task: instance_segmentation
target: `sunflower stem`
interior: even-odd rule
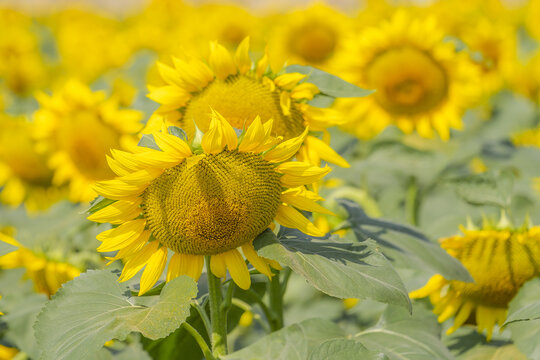
[[[197,330],[188,323],[184,322],[183,324],[182,322],[182,327],[193,337],[198,344],[204,356],[207,360],[214,360],[216,359],[212,354],[208,345],[204,339]]]
[[[227,354],[227,330],[226,313],[222,309],[223,296],[221,280],[212,273],[210,266],[210,256],[206,256],[205,259],[207,273],[209,294],[210,317],[212,329],[211,339],[212,347],[212,353],[214,358],[219,358],[219,356]]]
[[[282,290],[280,282],[280,272],[276,270],[274,273],[274,275],[268,285],[269,287],[270,308],[272,317],[271,316],[270,322],[271,330],[274,331],[281,329],[283,326],[283,311]]]

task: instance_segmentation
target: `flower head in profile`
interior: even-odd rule
[[[318,167],[302,162],[284,162],[297,152],[307,134],[308,128],[298,136],[277,144],[276,138],[271,137],[273,121],[263,122],[257,117],[239,139],[227,119],[213,111],[208,131],[202,137],[199,147],[193,148],[180,138],[164,132],[156,132],[152,135],[159,149],[140,148],[136,153],[113,151],[108,163],[119,176],[113,180],[99,182],[95,188],[97,193],[115,202],[89,216],[90,221],[108,222],[119,226],[101,233],[97,237],[102,243],[97,250],[102,252],[119,251],[112,260],[122,259],[125,263],[120,281],[128,280],[144,268],[140,285],[140,294],[146,293],[157,281],[165,268],[169,249],[173,254],[168,265],[166,281],[186,274],[196,280],[201,276],[205,256],[209,256],[212,274],[225,278],[227,271],[239,288],[248,289],[251,283],[249,272],[243,256],[260,272],[271,277],[270,267],[279,268],[279,263],[258,256],[251,242],[275,221],[284,226],[298,229],[313,236],[323,235],[299,210],[318,212],[329,212],[316,203],[321,197],[303,187],[322,178],[331,169]]]
[[[443,41],[445,34],[437,25],[434,18],[414,19],[405,12],[399,11],[389,20],[384,22],[378,27],[368,28],[346,44],[345,54],[336,66],[345,78],[361,87],[377,90],[372,96],[356,99],[340,99],[340,108],[353,118],[342,127],[361,138],[370,138],[376,135],[389,125],[393,124],[406,133],[416,132],[423,137],[432,138],[436,132],[444,141],[450,137],[450,128],[461,129],[462,125],[461,116],[474,99],[478,98],[478,70],[465,52],[458,53],[451,42]]]
[[[344,119],[336,112],[329,109],[313,107],[307,104],[319,91],[316,85],[302,81],[307,75],[296,73],[275,74],[269,67],[268,54],[254,64],[249,55],[249,37],[242,41],[233,56],[219,43],[211,43],[211,51],[207,62],[197,58],[172,58],[173,67],[158,62],[158,69],[165,84],[161,86],[151,86],[148,97],[162,105],[156,112],[170,125],[176,125],[185,130],[190,140],[194,137],[196,127],[204,133],[209,129],[211,118],[207,108],[211,107],[224,116],[231,125],[238,129],[247,129],[258,115],[263,123],[273,119],[272,135],[282,137],[286,140],[299,136],[309,127],[310,131],[322,132],[332,125],[343,123]],[[324,141],[310,134],[305,139],[302,149],[298,155],[300,160],[318,165],[321,159],[340,166],[348,167],[348,163],[340,156]],[[151,131],[161,126],[158,119],[157,127],[152,120],[147,128]]]
[[[92,188],[93,184],[97,181],[114,178],[114,174],[108,166],[105,155],[110,154],[110,149],[129,146],[135,139],[133,135],[143,126],[139,122],[142,116],[140,112],[133,110],[119,108],[115,98],[107,99],[102,91],[93,92],[84,84],[75,80],[67,82],[59,91],[50,96],[40,92],[37,97],[41,107],[34,114],[35,124],[34,133],[41,151],[45,151],[51,154],[48,164],[54,171],[53,184],[59,186],[68,182],[70,200],[74,202],[86,202],[95,198],[96,194]]]
[[[438,315],[439,322],[444,322],[454,317],[453,326],[448,329],[448,335],[465,324],[475,325],[479,332],[487,331],[487,341],[491,339],[495,324],[502,326],[507,316],[509,303],[514,297],[525,282],[539,275],[540,263],[540,227],[535,227],[519,229],[487,227],[481,230],[469,230],[462,228],[463,235],[455,236],[441,240],[441,245],[449,254],[458,259],[469,272],[475,281],[470,283],[454,280],[448,280],[438,274],[432,277],[424,287],[410,293],[410,298],[419,298],[428,297],[434,306],[433,312]]]
[[[61,198],[63,191],[52,184],[53,173],[46,165],[47,159],[45,154],[38,153],[35,148],[36,144],[31,136],[32,124],[23,117],[13,117],[6,115],[0,115],[0,202],[12,206],[17,206],[24,202],[27,210],[32,212],[45,209]]]
[[[0,257],[0,269],[7,269],[22,268],[26,269],[25,278],[31,279],[37,292],[45,294],[50,298],[60,288],[62,284],[80,275],[80,270],[76,267],[64,261],[53,259],[39,252],[33,250],[21,244],[3,230],[0,234],[0,241],[19,248],[18,249]]]

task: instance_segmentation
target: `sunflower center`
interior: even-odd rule
[[[479,236],[464,244],[459,250],[457,257],[468,270],[476,283],[468,283],[457,281],[450,281],[450,286],[459,293],[479,304],[497,307],[506,307],[524,283],[540,273],[540,261],[538,257],[540,253],[540,246],[537,242],[525,243],[519,243],[517,235],[506,232],[494,232],[494,236]]]
[[[332,28],[321,22],[313,21],[296,29],[290,37],[288,45],[290,52],[300,57],[306,61],[312,63],[322,62],[330,57],[333,53],[336,46],[337,34]]]
[[[194,120],[203,132],[207,131],[210,123],[211,115],[210,107],[214,109],[222,115],[237,129],[243,129],[249,126],[256,116],[260,116],[263,122],[273,118],[273,135],[279,135],[287,139],[298,136],[305,128],[302,114],[293,102],[290,109],[291,115],[287,116],[281,112],[279,91],[271,91],[257,79],[248,76],[241,75],[229,77],[225,81],[215,80],[201,92],[194,96],[186,106],[184,117],[187,121]],[[195,134],[187,133],[190,138]]]
[[[258,235],[272,222],[280,204],[281,189],[279,174],[274,171],[272,165],[262,159],[259,155],[234,151],[224,151],[215,155],[205,154],[192,157],[174,167],[167,169],[161,176],[154,180],[144,192],[142,205],[150,230],[158,241],[178,253],[202,255],[216,254],[231,250],[252,240]]]
[[[383,52],[374,58],[367,68],[366,79],[369,87],[378,89],[374,95],[377,102],[390,113],[397,115],[415,115],[431,111],[445,101],[448,91],[448,81],[444,68],[429,55],[418,49],[407,47],[400,47]]]
[[[16,176],[30,184],[40,186],[49,186],[52,178],[52,172],[46,166],[46,158],[35,152],[33,143],[30,138],[26,127],[21,126],[13,129],[1,129],[0,143],[3,145],[0,148],[0,162],[4,162]]]
[[[88,178],[96,180],[107,179],[114,177],[107,163],[105,154],[109,154],[110,148],[119,148],[118,133],[109,126],[102,123],[96,114],[89,112],[81,112],[72,115],[70,121],[65,123],[58,132],[60,148],[67,153],[72,162],[79,172]]]

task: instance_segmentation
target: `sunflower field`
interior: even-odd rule
[[[219,2],[170,0],[100,1],[0,1],[0,360],[440,360],[540,360],[540,225],[540,161],[540,0],[316,1],[253,1]]]

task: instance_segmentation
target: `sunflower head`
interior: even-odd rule
[[[32,250],[22,245],[9,235],[3,229],[0,232],[0,241],[17,247],[18,249],[0,257],[0,268],[5,269],[22,268],[26,269],[25,276],[33,281],[35,290],[40,293],[43,293],[50,297],[60,288],[62,284],[73,279],[80,274],[80,270],[74,266],[66,262],[48,258],[43,254]]]
[[[499,228],[490,226],[482,230],[469,230],[462,228],[463,235],[455,236],[441,240],[441,245],[449,254],[458,259],[469,272],[474,280],[472,284],[455,280],[447,280],[440,275],[433,276],[424,287],[410,293],[410,298],[421,298],[429,296],[431,303],[435,306],[433,311],[439,315],[438,319],[440,323],[454,317],[454,324],[448,331],[449,335],[464,324],[476,325],[479,332],[487,330],[487,339],[490,340],[496,323],[501,327],[506,319],[509,303],[514,297],[525,282],[536,276],[540,275],[540,227],[534,227],[521,229]]]
[[[70,199],[75,202],[92,200],[96,195],[91,187],[96,181],[113,178],[115,174],[109,169],[105,156],[110,153],[110,149],[128,146],[134,139],[133,134],[142,127],[139,122],[142,114],[137,111],[118,108],[116,98],[106,99],[103,92],[93,92],[85,85],[77,81],[73,80],[68,82],[57,92],[50,96],[43,94],[38,94],[40,109],[34,114],[35,124],[35,136],[38,140],[40,149],[51,153],[49,164],[54,170],[53,184],[58,185],[69,183]]]
[[[362,87],[377,90],[373,96],[360,99],[343,100],[340,107],[354,118],[343,127],[363,138],[369,138],[381,131],[389,124],[394,124],[407,134],[415,130],[423,137],[432,137],[435,130],[442,139],[449,139],[449,128],[461,128],[461,116],[466,107],[477,95],[477,70],[466,54],[456,52],[452,43],[443,41],[445,34],[437,25],[433,18],[421,19],[414,19],[404,12],[398,12],[388,21],[384,22],[378,27],[368,28],[347,44],[348,52],[339,61],[342,71],[355,83]]]
[[[117,201],[93,214],[88,219],[98,222],[108,222],[121,225],[97,236],[102,243],[98,250],[106,252],[119,250],[112,260],[124,259],[125,265],[120,280],[128,280],[145,266],[141,281],[141,293],[145,292],[155,284],[164,269],[169,248],[174,254],[167,269],[167,281],[185,273],[197,280],[201,273],[205,256],[211,256],[210,265],[215,276],[225,277],[228,270],[233,280],[244,290],[250,286],[249,272],[239,249],[258,271],[271,277],[270,266],[279,268],[279,264],[258,256],[251,242],[275,220],[284,226],[297,228],[306,233],[315,236],[324,235],[296,209],[330,213],[316,203],[322,199],[304,186],[320,179],[330,170],[301,162],[284,162],[297,152],[307,134],[307,128],[301,135],[282,142],[272,136],[272,121],[262,122],[258,116],[240,137],[226,119],[213,110],[209,127],[197,146],[191,146],[183,140],[164,131],[151,134],[160,150],[142,148],[133,153],[114,151],[108,159],[112,169],[120,176],[115,179],[99,182],[95,187],[97,194]]]
[[[3,203],[13,206],[17,206],[24,202],[28,210],[32,211],[43,210],[60,198],[61,191],[53,186],[51,182],[53,173],[46,165],[46,155],[35,151],[36,144],[30,135],[32,127],[30,122],[24,118],[4,116],[0,116],[0,158],[0,186],[4,186],[0,192],[0,199]]]
[[[249,53],[249,39],[245,38],[240,44],[233,55],[219,43],[212,43],[209,57],[206,61],[196,58],[172,58],[173,67],[158,62],[158,68],[165,86],[151,87],[149,97],[162,105],[146,129],[156,129],[155,121],[160,122],[164,119],[168,125],[178,125],[185,130],[190,140],[194,139],[196,128],[204,132],[208,131],[211,120],[210,107],[222,114],[232,126],[238,129],[247,129],[258,115],[263,123],[273,119],[272,135],[282,137],[286,140],[299,136],[308,127],[313,131],[323,131],[328,127],[345,121],[334,110],[311,107],[306,102],[312,99],[320,90],[313,84],[303,81],[307,76],[299,73],[287,73],[278,75],[270,70],[267,54],[255,64],[251,59]],[[309,146],[307,141],[305,145],[314,155],[310,158],[317,158],[341,165],[346,165],[345,161],[324,142],[311,135],[305,139],[314,139]]]

